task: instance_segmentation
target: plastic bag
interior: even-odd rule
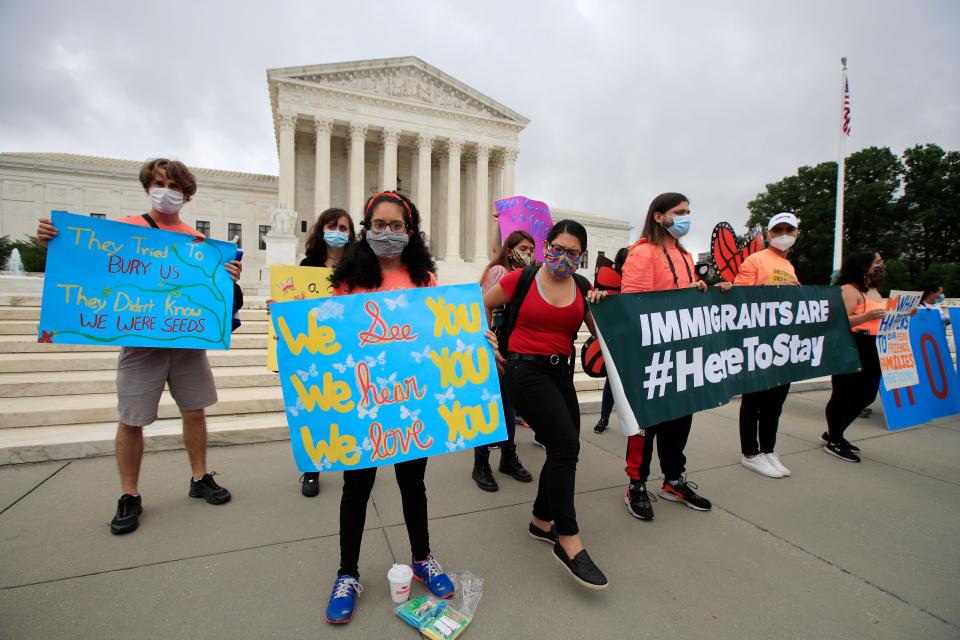
[[[467,618],[472,620],[479,605],[483,590],[484,579],[477,576],[468,570],[461,570],[447,573],[456,588],[454,594],[449,601],[451,606]]]

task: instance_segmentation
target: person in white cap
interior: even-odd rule
[[[742,457],[741,464],[748,469],[766,477],[781,478],[791,475],[791,471],[784,466],[775,450],[776,439],[782,407],[790,388],[790,383],[765,390],[742,395],[739,419]],[[744,260],[734,281],[734,286],[783,285],[799,285],[798,280],[788,255],[798,236],[799,221],[793,213],[783,212],[775,215],[769,220],[766,233],[769,247],[750,255]]]

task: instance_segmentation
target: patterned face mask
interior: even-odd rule
[[[380,232],[368,230],[365,235],[367,242],[377,257],[387,259],[395,259],[401,256],[402,253],[409,241],[409,237],[406,232],[395,232],[387,230]]]
[[[887,272],[886,267],[884,263],[880,263],[871,270],[868,275],[873,283],[878,284],[882,282],[886,278]]]
[[[565,251],[554,251],[548,248],[545,251],[545,264],[552,275],[558,278],[563,278],[571,276],[577,269],[579,260],[571,258]]]
[[[531,265],[533,262],[533,257],[532,253],[518,251],[515,249],[510,252],[509,257],[510,261],[515,267],[520,268]]]

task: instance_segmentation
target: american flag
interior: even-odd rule
[[[848,79],[844,76],[844,88],[842,114],[842,130],[845,135],[850,136],[851,130],[851,112],[850,105],[849,84]]]

